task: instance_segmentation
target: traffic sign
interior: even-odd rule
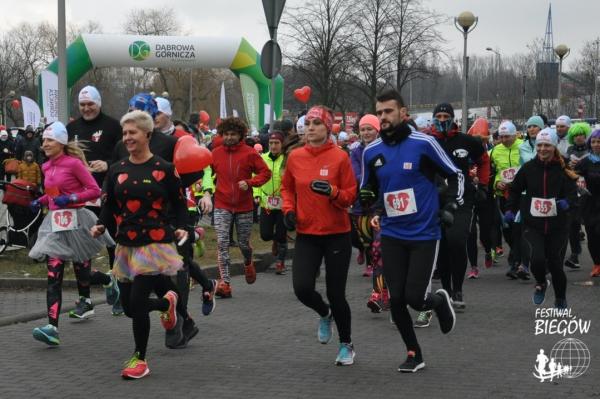
[[[278,43],[273,40],[268,40],[265,44],[261,52],[261,68],[263,73],[267,78],[271,79],[279,74],[281,69],[282,61],[282,55],[280,47]]]

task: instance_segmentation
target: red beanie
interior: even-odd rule
[[[376,115],[370,114],[366,114],[360,119],[359,124],[359,128],[364,125],[371,125],[378,133],[380,130],[380,123]]]

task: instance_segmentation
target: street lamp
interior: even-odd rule
[[[467,38],[468,34],[475,29],[478,21],[478,17],[474,16],[472,12],[466,11],[459,14],[459,16],[454,18],[455,27],[462,32],[464,40],[463,63],[463,74],[462,97],[462,119],[461,130],[463,134],[467,132],[468,115],[467,98],[468,61],[467,54]]]
[[[557,105],[558,109],[557,116],[562,115],[561,98],[561,81],[562,67],[563,59],[567,57],[570,52],[570,48],[563,44],[559,44],[554,50],[559,58],[559,65],[558,86],[558,90],[557,95],[558,103]]]
[[[6,102],[13,98],[14,98],[15,94],[16,94],[14,90],[11,90],[5,97],[1,99],[2,105],[2,125],[6,125],[7,118],[6,117]]]
[[[499,51],[494,49],[490,47],[487,47],[486,50],[487,51],[493,52],[495,54],[495,58],[496,78],[496,94],[495,92],[496,101],[499,102],[499,78],[501,67],[501,55]],[[498,106],[498,104],[495,105]]]

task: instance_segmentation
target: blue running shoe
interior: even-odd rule
[[[555,308],[560,309],[567,309],[568,306],[565,298],[558,298],[556,299],[555,300]]]
[[[338,354],[336,358],[335,365],[345,366],[352,365],[354,362],[355,352],[353,346],[353,344],[349,343],[340,343],[339,348]]]
[[[318,332],[318,341],[323,344],[327,344],[331,340],[333,332],[333,317],[330,309],[330,313],[327,317],[322,317],[319,319]]]
[[[547,280],[545,284],[538,284],[535,286],[535,290],[533,296],[533,303],[536,305],[542,305],[544,302],[545,298],[545,294],[549,284],[550,284],[549,280]]]
[[[106,298],[108,305],[114,305],[119,300],[120,292],[116,278],[110,270],[108,273],[111,281],[108,285],[103,286],[105,290]]]
[[[202,296],[203,303],[202,304],[202,311],[203,315],[207,316],[211,314],[214,310],[216,306],[215,296],[218,283],[217,280],[210,280],[212,286],[211,290],[203,291]]]
[[[124,310],[123,308],[120,300],[119,300],[113,304],[112,311],[112,315],[115,316],[120,316],[124,314]]]
[[[54,325],[49,324],[45,326],[33,329],[33,337],[37,340],[45,343],[50,346],[58,346],[60,343],[59,337],[58,330]]]

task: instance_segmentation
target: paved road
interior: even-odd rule
[[[360,266],[352,265],[348,285],[348,296],[353,313],[353,338],[357,352],[356,363],[350,367],[334,367],[337,345],[320,345],[316,339],[316,315],[299,303],[293,295],[290,275],[280,276],[268,272],[259,274],[257,282],[251,286],[246,285],[242,277],[233,278],[234,299],[219,300],[215,313],[207,318],[200,314],[199,290],[193,291],[191,304],[201,331],[185,350],[168,350],[163,345],[164,336],[157,315],[153,315],[148,357],[152,375],[140,381],[123,381],[119,376],[122,362],[130,356],[133,346],[130,319],[111,317],[108,305],[97,306],[95,319],[80,323],[72,323],[63,317],[61,321],[61,347],[48,348],[32,339],[31,329],[47,322],[43,320],[1,327],[0,398],[175,398],[179,397],[256,398],[379,398],[387,397],[458,398],[568,397],[573,398],[600,397],[600,342],[597,338],[600,330],[600,290],[597,286],[581,286],[573,283],[588,280],[589,262],[584,271],[569,272],[568,300],[574,317],[592,321],[589,334],[573,334],[588,346],[592,359],[588,370],[582,377],[541,383],[532,376],[536,356],[542,347],[549,353],[554,344],[564,337],[557,335],[534,335],[535,308],[531,303],[532,284],[505,280],[503,266],[483,271],[480,280],[465,282],[466,312],[459,315],[457,328],[448,337],[441,334],[435,321],[432,326],[417,331],[427,365],[425,370],[414,375],[400,374],[395,370],[406,354],[399,335],[388,319],[388,314],[371,314],[364,304],[369,288],[368,279],[361,277]],[[43,293],[27,292],[32,302]],[[323,290],[323,277],[317,286]],[[6,293],[1,298],[5,304]]]

